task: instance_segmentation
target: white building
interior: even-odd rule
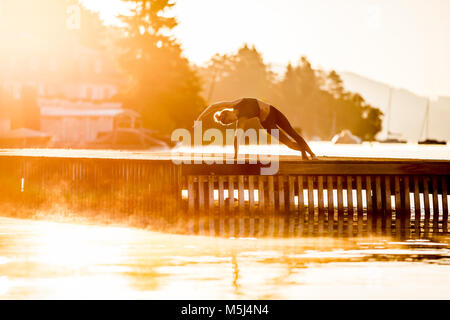
[[[90,49],[74,43],[69,52],[57,56],[37,55],[25,55],[14,57],[13,61],[5,66],[5,72],[0,75],[0,85],[4,94],[18,102],[22,97],[22,89],[26,86],[36,89],[37,103],[41,113],[40,130],[51,135],[54,146],[65,146],[74,147],[81,146],[96,139],[99,132],[111,131],[121,123],[125,127],[135,127],[140,125],[139,114],[133,111],[122,109],[122,103],[112,102],[124,80],[118,71],[118,67],[105,52]],[[0,117],[0,131],[11,131],[11,121],[5,115],[4,119]],[[4,106],[11,115],[15,112],[13,105]]]
[[[47,99],[39,99],[38,102],[41,112],[41,131],[50,134],[53,138],[52,140],[56,146],[82,146],[95,140],[100,132],[107,132],[119,127],[126,127],[135,128],[140,126],[140,115],[134,111],[122,108],[121,103],[104,102],[100,103],[79,101],[73,102],[67,100]]]

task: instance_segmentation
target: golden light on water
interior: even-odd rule
[[[234,238],[229,239],[199,236],[171,235],[120,227],[107,227],[30,221],[0,218],[0,299],[27,298],[144,299],[201,299],[322,298],[375,298],[420,297],[426,293],[428,298],[448,295],[448,266],[450,255],[447,244],[427,241],[413,241],[396,243],[385,239],[376,238],[347,240],[327,238],[279,239]]]

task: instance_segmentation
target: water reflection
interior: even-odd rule
[[[295,238],[287,239],[225,238],[166,234],[120,227],[105,227],[0,218],[0,299],[29,298],[63,298],[186,299],[226,299],[243,298],[247,299],[354,298],[450,298],[450,259],[449,238],[444,237],[436,241],[421,240],[397,242],[382,238],[347,239],[327,238]]]

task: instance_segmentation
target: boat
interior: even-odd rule
[[[378,140],[378,142],[383,143],[391,143],[406,144],[407,142],[407,140],[400,139],[391,137],[381,140]]]
[[[434,139],[424,139],[426,140],[419,141],[418,144],[425,145],[446,145],[447,143],[446,141],[442,141]]]
[[[443,140],[431,139],[429,137],[429,125],[430,105],[430,99],[428,99],[427,102],[426,110],[425,114],[424,121],[422,128],[422,136],[425,130],[425,139],[418,142],[418,144],[423,145],[445,145],[448,143],[447,142]]]
[[[0,148],[43,148],[48,147],[52,136],[44,132],[39,131],[26,128],[19,128],[7,132],[0,135]]]
[[[387,112],[387,134],[386,138],[382,140],[378,140],[378,142],[382,143],[395,144],[395,143],[402,144],[406,144],[407,142],[406,140],[395,137],[396,136],[400,136],[400,134],[390,131],[391,114],[392,100],[392,87],[390,87],[389,90],[388,108],[386,114]]]
[[[360,144],[362,143],[362,139],[352,134],[350,130],[344,130],[340,133],[335,135],[331,140],[333,144]]]

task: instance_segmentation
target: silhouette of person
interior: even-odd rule
[[[229,125],[236,123],[237,128],[243,129],[247,120],[253,118],[258,118],[262,127],[270,134],[270,130],[275,129],[279,129],[279,135],[278,140],[290,148],[301,152],[303,160],[308,160],[307,152],[313,159],[317,159],[315,155],[306,142],[295,130],[291,125],[285,115],[281,113],[278,109],[273,106],[255,98],[243,98],[233,101],[225,101],[211,105],[204,110],[197,120],[200,121],[212,113],[214,113],[214,120],[221,125]],[[235,158],[237,158],[238,150],[238,143],[237,134],[235,134],[234,142],[235,154]]]

